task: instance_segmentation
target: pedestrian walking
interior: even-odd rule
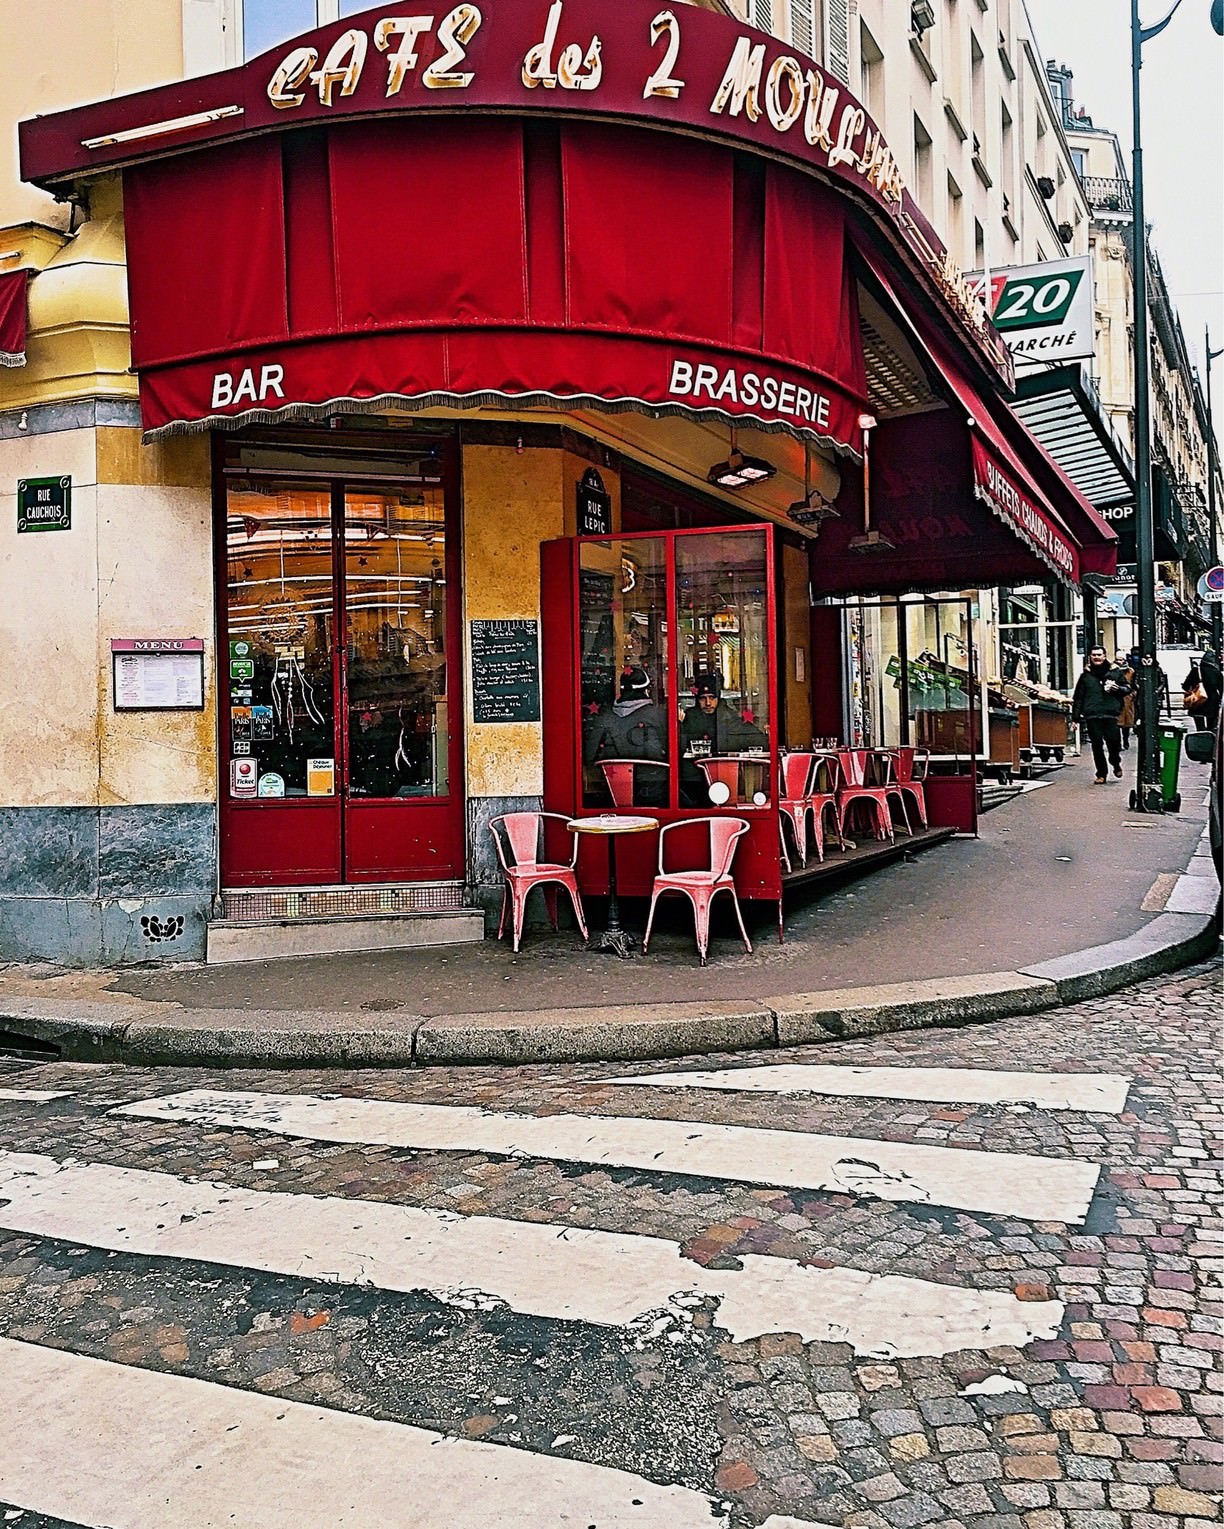
[[[1104,647],[1096,646],[1090,650],[1085,668],[1078,679],[1072,702],[1072,720],[1083,723],[1090,741],[1096,770],[1095,785],[1107,784],[1110,768],[1115,778],[1121,778],[1121,736],[1118,719],[1125,699],[1132,691],[1124,670],[1111,663]]]
[[[1130,734],[1135,725],[1135,704],[1137,684],[1137,676],[1136,671],[1126,651],[1118,650],[1115,656],[1115,666],[1123,672],[1129,689],[1118,715],[1118,724],[1120,730],[1123,750],[1128,750],[1130,746]]]
[[[1224,681],[1218,655],[1208,648],[1204,652],[1199,665],[1200,681],[1206,696],[1206,704],[1202,714],[1202,725],[1209,730],[1214,730],[1218,725]]]

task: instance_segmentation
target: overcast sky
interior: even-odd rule
[[[1209,0],[1184,0],[1167,30],[1144,46],[1142,77],[1144,176],[1147,220],[1152,227],[1152,240],[1181,319],[1192,362],[1202,370],[1204,325],[1210,324],[1213,348],[1224,346],[1224,108],[1224,41],[1210,27]],[[1131,171],[1130,6],[1126,0],[1025,0],[1043,57],[1056,59],[1074,70],[1074,101],[1085,108],[1096,126],[1117,132]],[[1222,356],[1213,367],[1212,385],[1217,437],[1224,433],[1224,360]],[[1140,17],[1148,27],[1166,14],[1173,0],[1141,0]]]

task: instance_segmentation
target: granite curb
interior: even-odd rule
[[[660,1003],[465,1014],[426,1018],[406,1012],[363,1026],[352,1013],[317,1011],[184,1010],[168,1004],[0,998],[0,1032],[6,1032],[8,1048],[64,1060],[209,1067],[392,1067],[469,1064],[514,1064],[653,1059],[832,1042],[904,1030],[961,1025],[1035,1012],[1105,994],[1202,959],[1216,951],[1219,938],[1216,916],[1161,914],[1130,937],[1016,970],[766,997],[749,1006],[696,1003]]]

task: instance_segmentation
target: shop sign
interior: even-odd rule
[[[999,367],[1008,368],[1007,352],[991,329],[980,297],[954,263],[908,191],[898,161],[865,109],[837,78],[770,36],[688,8],[605,7],[594,0],[553,0],[543,18],[534,5],[503,6],[495,13],[464,2],[438,16],[391,14],[291,47],[264,79],[265,116],[313,117],[457,104],[500,109],[560,110],[579,105],[584,111],[722,132],[791,155],[868,192],[889,215],[898,233],[979,344]],[[220,386],[255,401],[280,382],[255,373],[226,377]],[[221,107],[222,135],[239,129]],[[257,112],[249,96],[243,114],[249,128]]]
[[[609,536],[612,530],[611,497],[606,491],[601,475],[595,468],[589,468],[584,473],[577,487],[577,535]]]
[[[1037,505],[1012,482],[978,441],[973,439],[975,493],[1003,520],[1013,526],[1023,540],[1060,574],[1074,582],[1077,563],[1075,549]]]
[[[541,718],[538,631],[536,620],[474,620],[470,622],[473,720],[477,723],[506,722],[538,722]]]
[[[1091,358],[1094,352],[1093,291],[1089,255],[1028,266],[1007,268],[990,273],[975,273],[968,278],[976,295],[987,304],[993,323],[1016,361],[1059,361]]]
[[[202,710],[204,706],[204,641],[193,638],[111,639],[113,702],[115,711],[166,710]]]
[[[21,533],[71,529],[71,476],[58,476],[17,481],[17,532]]]

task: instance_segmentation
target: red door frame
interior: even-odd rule
[[[349,476],[292,469],[276,472],[276,477],[326,488],[330,496],[333,634],[331,664],[336,791],[330,797],[235,800],[230,794],[228,774],[230,694],[228,631],[226,437],[213,435],[213,499],[218,718],[217,731],[221,886],[225,887],[296,886],[463,880],[467,866],[463,737],[461,581],[461,511],[458,437],[451,432],[428,438],[441,452],[447,592],[448,793],[444,796],[411,798],[355,798],[350,794],[346,646],[346,595],[343,510],[345,486],[371,482],[371,474],[357,469]],[[292,444],[320,443],[321,431],[292,437]],[[377,443],[353,443],[353,450],[367,452]],[[336,441],[336,455],[351,443]]]

